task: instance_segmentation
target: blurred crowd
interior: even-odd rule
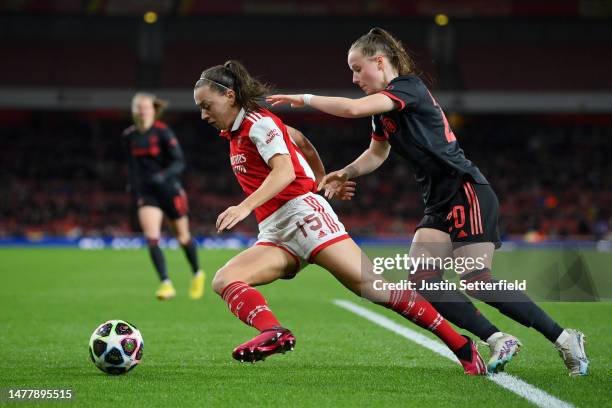
[[[455,133],[468,158],[479,166],[499,196],[501,207],[501,225],[504,236],[532,240],[575,238],[586,239],[603,239],[612,233],[612,125],[588,117],[468,116],[448,115]],[[2,165],[0,177],[0,237],[83,236],[123,236],[135,233],[134,207],[125,187],[127,170],[120,140],[122,129],[130,125],[130,118],[122,113],[32,112],[15,116],[0,124]],[[188,166],[182,178],[189,197],[192,232],[197,235],[214,235],[214,220],[227,206],[237,204],[244,197],[229,167],[227,142],[199,120],[197,113],[170,115],[166,120],[175,131],[185,152]],[[357,194],[351,202],[334,202],[333,205],[350,233],[355,235],[388,237],[411,235],[422,216],[423,209],[419,191],[410,171],[401,159],[393,155],[376,173],[358,179]],[[337,170],[357,157],[369,143],[370,121],[331,120],[315,114],[283,115],[285,122],[299,128],[315,144],[328,170]],[[257,227],[253,216],[237,227],[237,232],[254,235]]]

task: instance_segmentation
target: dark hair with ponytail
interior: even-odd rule
[[[269,92],[269,86],[252,77],[246,69],[240,62],[233,60],[229,60],[223,64],[211,67],[203,71],[199,79],[195,84],[194,89],[207,85],[218,92],[223,94],[229,89],[233,90],[236,94],[236,99],[239,105],[248,109],[255,109],[259,107],[257,100],[265,95]]]
[[[378,54],[382,54],[386,56],[397,71],[399,75],[418,74],[414,61],[404,48],[401,42],[387,31],[378,27],[371,29],[368,33],[362,36],[351,45],[349,52],[353,50],[359,49],[364,56],[372,57]]]

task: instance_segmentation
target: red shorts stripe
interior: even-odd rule
[[[306,197],[305,199],[304,197],[304,202],[305,202],[312,208],[317,212],[320,213],[320,210],[317,205],[310,200],[310,197]],[[322,217],[329,230],[332,231],[332,227],[328,221],[325,217]]]
[[[476,208],[478,208],[478,225],[480,225],[480,232],[481,234],[485,232],[483,230],[482,227],[482,215],[480,212],[480,200],[478,199],[478,195],[476,194],[476,190],[474,190],[474,186],[471,184],[470,183],[470,187],[474,193],[474,198],[476,198]]]
[[[313,197],[306,197],[309,201],[311,206],[322,216],[324,220],[332,234],[338,231],[337,226],[331,218],[325,211],[325,208]]]
[[[472,197],[474,209],[475,225],[475,233],[478,234],[482,232],[481,220],[479,219],[480,210],[477,197],[470,183],[467,183],[467,187]]]
[[[315,198],[311,197],[307,197],[303,200],[322,216],[331,233],[339,232],[339,228],[332,218],[326,213],[324,208]]]
[[[333,227],[332,233],[338,232],[341,230],[332,216],[326,212],[325,207],[315,199],[313,197],[313,199],[321,209],[321,214],[329,220]]]
[[[467,188],[471,191],[475,206],[476,224],[477,228],[476,229],[477,233],[483,234],[483,231],[480,208],[479,204],[479,201],[474,189],[471,183],[467,183]]]
[[[470,193],[467,187],[467,183],[464,183],[463,186],[469,204],[470,210],[470,219],[471,235],[475,235],[474,222],[474,218],[473,205]]]
[[[316,203],[320,210],[321,215],[328,220],[328,221],[332,226],[331,232],[334,233],[338,232],[340,230],[339,227],[332,217],[327,213],[325,209],[318,201],[313,199]]]
[[[311,263],[313,262],[313,258],[321,251],[331,245],[343,240],[351,238],[350,237],[347,233],[342,235],[334,238],[321,244],[311,251],[308,261]]]
[[[471,194],[467,186],[467,183],[464,183],[463,186],[469,205],[470,222],[471,230],[471,235],[475,235],[475,231],[474,210],[474,205]]]

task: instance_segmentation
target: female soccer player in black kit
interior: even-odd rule
[[[372,117],[372,139],[368,149],[344,169],[328,174],[319,186],[326,185],[326,197],[331,198],[335,193],[333,185],[374,171],[385,161],[391,148],[406,160],[421,188],[425,207],[425,214],[415,233],[409,256],[414,257],[480,259],[485,261],[480,268],[469,269],[460,275],[461,279],[478,287],[485,283],[496,283],[490,272],[494,250],[501,245],[498,227],[498,200],[488,181],[474,164],[466,158],[455,137],[441,108],[415,71],[413,62],[399,41],[384,29],[374,28],[353,43],[348,51],[348,64],[353,74],[353,82],[368,95],[358,99],[318,96],[310,94],[290,95],[273,95],[266,99],[274,105],[287,104],[297,108],[306,105],[332,115],[348,118]],[[586,375],[589,363],[584,350],[584,335],[576,330],[562,328],[521,291],[501,289],[495,290],[476,289],[465,291],[471,296],[493,306],[505,315],[526,326],[535,328],[555,345],[572,376]],[[462,292],[423,290],[421,294],[450,322],[473,333],[488,343],[491,353],[488,368],[490,372],[501,371],[522,346],[516,337],[501,332],[481,314]],[[443,271],[427,265],[410,276],[420,288],[423,281],[429,284],[441,283]]]
[[[179,181],[179,176],[185,167],[183,153],[176,137],[171,129],[158,119],[166,105],[165,101],[158,99],[153,94],[137,93],[132,100],[132,112],[134,124],[125,130],[122,138],[129,162],[129,179],[128,188],[131,192],[138,208],[138,219],[148,245],[150,255],[161,282],[156,294],[157,299],[164,300],[173,298],[176,292],[168,276],[165,258],[158,244],[161,234],[161,228],[164,214],[168,217],[178,240],[182,247],[193,272],[189,295],[193,300],[203,297],[205,276],[199,265],[196,245],[189,231],[187,196]]]

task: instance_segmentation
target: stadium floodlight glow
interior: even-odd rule
[[[447,15],[445,14],[437,14],[434,19],[435,23],[439,26],[444,26],[448,25],[449,21],[449,19]]]
[[[149,11],[145,13],[143,17],[144,21],[149,24],[153,24],[157,21],[158,17],[157,13],[153,11]]]

